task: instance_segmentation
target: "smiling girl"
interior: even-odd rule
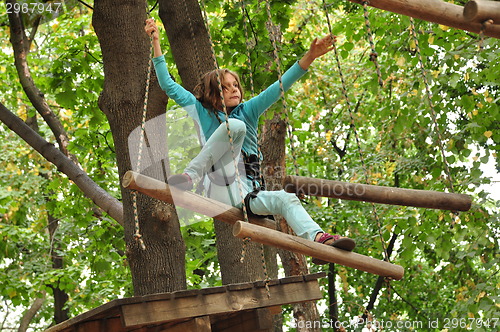
[[[145,30],[153,39],[154,56],[153,61],[161,88],[195,120],[200,127],[203,147],[199,154],[189,163],[182,174],[171,175],[168,179],[168,184],[184,190],[191,190],[194,183],[204,179],[208,194],[211,198],[241,208],[244,200],[249,215],[263,216],[272,215],[282,215],[293,230],[300,237],[351,251],[356,246],[352,239],[326,233],[310,217],[295,194],[287,193],[283,190],[277,191],[264,191],[260,170],[260,155],[258,151],[258,119],[280,96],[280,86],[278,80],[257,96],[247,101],[243,101],[243,91],[238,74],[226,69],[214,70],[205,74],[192,93],[173,81],[168,71],[160,46],[158,29],[153,19],[147,19]],[[315,59],[332,50],[333,36],[329,35],[321,39],[315,39],[304,56],[285,72],[282,77],[282,83],[285,91],[289,90],[293,83],[302,77]],[[233,154],[237,161],[244,197],[240,197],[240,191],[237,184],[235,164]],[[232,139],[230,144],[226,121],[228,121]],[[317,264],[323,264],[327,262],[312,259]],[[222,99],[219,87],[219,79],[222,86]]]

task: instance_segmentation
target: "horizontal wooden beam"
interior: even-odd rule
[[[373,7],[392,12],[408,16],[451,27],[476,33],[480,33],[482,27],[482,23],[471,22],[467,21],[463,15],[464,7],[440,0],[368,0],[368,5]],[[496,38],[500,38],[500,25],[496,24],[490,24],[485,28],[484,35]],[[361,4],[366,0],[348,0],[355,3]]]
[[[483,23],[488,20],[492,20],[492,24],[500,24],[500,2],[492,1],[481,1],[478,0],[474,1],[469,1],[464,7],[463,15],[465,20],[469,22]]]
[[[374,274],[399,280],[404,276],[404,270],[401,266],[352,252],[339,249],[274,230],[266,229],[260,226],[238,221],[233,225],[233,235],[240,238],[249,238],[253,241],[313,257],[329,262],[339,264]]]
[[[239,312],[239,311],[278,306],[321,299],[323,295],[316,279],[298,282],[282,284],[269,283],[269,294],[265,287],[235,287],[229,291],[209,293],[203,295],[178,298],[153,300],[121,305],[122,318],[125,329],[136,326],[152,325],[187,318]]]
[[[360,184],[313,178],[296,176],[287,176],[285,179],[284,188],[287,192],[324,197],[330,197],[348,200],[364,201],[376,203],[417,207],[448,210],[453,211],[466,211],[470,209],[472,202],[471,197],[465,194],[447,193],[433,191],[408,189]]]
[[[123,187],[129,189],[138,191],[149,196],[187,209],[216,219],[233,225],[238,220],[244,219],[242,210],[209,198],[201,196],[189,191],[182,191],[170,186],[166,183],[133,171],[127,171],[124,176],[122,182]],[[265,218],[249,218],[249,221],[264,227],[275,229],[276,225],[273,220]]]

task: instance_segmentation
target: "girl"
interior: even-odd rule
[[[154,57],[153,61],[160,86],[166,94],[187,111],[190,116],[196,121],[201,130],[203,147],[201,151],[185,168],[184,173],[170,176],[166,182],[184,190],[189,190],[207,174],[205,187],[210,197],[234,206],[242,207],[240,192],[235,176],[236,172],[233,154],[240,161],[238,168],[247,210],[250,215],[264,216],[271,215],[282,215],[293,230],[300,237],[350,251],[354,249],[356,243],[352,239],[326,233],[312,219],[302,206],[296,195],[280,191],[269,191],[261,190],[262,183],[258,166],[260,159],[257,142],[258,119],[280,96],[279,81],[273,84],[257,96],[243,103],[243,92],[238,74],[226,69],[214,70],[204,75],[192,94],[171,79],[160,46],[158,28],[153,19],[147,19],[145,29],[146,33],[153,38]],[[304,56],[283,74],[282,81],[285,92],[296,81],[305,74],[313,61],[333,49],[332,42],[334,38],[330,35],[319,40],[315,39]],[[225,122],[227,117],[233,141],[231,147]],[[217,80],[218,76],[222,85],[222,99]],[[313,259],[316,264],[324,264],[328,262]]]

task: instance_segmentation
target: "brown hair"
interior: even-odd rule
[[[218,70],[213,70],[203,75],[200,82],[194,89],[194,94],[197,99],[201,102],[204,107],[211,111],[215,113],[219,110],[223,110],[220,94],[218,80],[218,76],[221,81],[222,86],[225,74],[229,74],[233,75],[238,83],[239,89],[241,93],[241,96],[243,96],[243,89],[240,80],[239,76],[234,72],[228,69],[216,69]]]

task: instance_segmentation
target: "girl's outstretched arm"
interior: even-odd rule
[[[333,43],[336,36],[328,35],[320,39],[315,38],[311,44],[309,49],[299,61],[299,65],[300,65],[302,69],[307,70],[313,61],[317,58],[327,53],[333,49]]]
[[[154,53],[154,57],[157,57],[162,55],[163,54],[161,48],[159,38],[159,33],[158,28],[154,19],[151,18],[146,20],[146,23],[145,30],[148,35],[152,37]]]

